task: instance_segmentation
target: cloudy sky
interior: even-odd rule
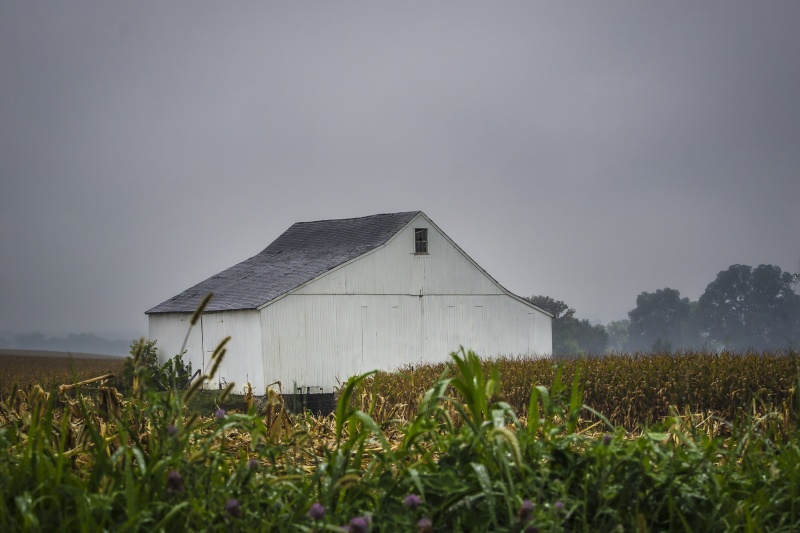
[[[95,332],[111,337],[147,334],[144,311],[199,281],[259,252],[294,222],[422,209],[503,286],[520,295],[544,294],[568,302],[581,317],[602,323],[626,317],[638,293],[670,286],[695,300],[717,273],[732,264],[774,264],[795,273],[800,266],[800,1],[704,2],[355,3],[351,2],[0,2],[0,332]]]

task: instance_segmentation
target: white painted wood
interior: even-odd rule
[[[176,355],[180,352],[188,332],[190,333],[185,347],[186,352],[183,356],[184,363],[191,363],[193,371],[202,367],[203,358],[201,329],[197,327],[190,329],[190,320],[192,315],[187,313],[171,313],[167,314],[149,314],[149,338],[157,341],[156,346],[161,364]]]
[[[267,385],[262,381],[264,376],[259,315],[257,311],[249,310],[204,313],[196,325],[192,328],[183,361],[191,361],[193,373],[199,368],[206,372],[210,371],[212,363],[211,357],[218,344],[227,336],[232,337],[226,346],[226,353],[216,375],[206,386],[210,388],[218,388],[230,382],[236,383],[236,391],[242,392],[248,382],[262,389]],[[166,313],[149,315],[149,335],[151,339],[156,339],[159,350],[159,358],[162,363],[179,351],[189,327],[190,314]]]
[[[552,343],[549,333],[550,317],[541,313],[529,315],[530,308],[505,295],[394,296],[372,295],[296,295],[289,296],[261,310],[263,334],[265,382],[280,381],[284,392],[307,386],[321,387],[328,393],[352,375],[375,369],[391,370],[412,364],[443,361],[461,345],[486,357],[502,355],[545,355],[550,353]]]
[[[549,355],[552,350],[552,317],[509,292],[483,270],[422,213],[382,246],[334,269],[258,309],[203,314],[201,322],[191,332],[186,353],[194,368],[208,368],[214,347],[227,335],[232,337],[223,363],[211,386],[233,381],[240,392],[249,380],[258,395],[270,384],[278,381],[284,394],[294,392],[296,387],[319,387],[329,393],[353,375],[375,369],[389,370],[422,363],[443,361],[461,345],[487,358],[502,355]],[[164,358],[177,352],[186,334],[190,314],[150,314],[150,337],[156,339]],[[414,229],[428,228],[428,254],[414,254]]]

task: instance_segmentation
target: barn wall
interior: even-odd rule
[[[383,247],[306,285],[293,294],[398,294],[405,295],[434,294],[504,294],[503,290],[490,278],[470,261],[440,233],[421,214],[396,235]],[[428,228],[429,255],[415,255],[414,228]]]
[[[232,338],[225,346],[226,352],[221,366],[209,385],[212,388],[221,388],[232,382],[236,384],[235,391],[243,391],[248,382],[257,390],[263,390],[266,385],[263,381],[263,372],[259,313],[253,310],[242,310],[202,314],[202,323],[205,369],[209,371],[211,364],[211,357],[218,344],[228,335]]]
[[[280,381],[283,392],[293,392],[296,387],[321,387],[322,391],[329,392],[352,375],[375,369],[391,370],[405,365],[448,360],[448,354],[462,345],[484,356],[531,354],[546,354],[551,352],[550,318],[506,295],[450,295],[446,296],[370,295],[299,295],[290,295],[263,309],[261,313],[265,382]]]
[[[236,391],[242,391],[248,381],[255,387],[262,390],[266,384],[262,381],[264,375],[261,354],[261,339],[259,315],[257,311],[231,311],[203,314],[197,324],[192,328],[186,350],[185,361],[191,361],[193,372],[200,368],[206,372],[210,370],[212,354],[219,343],[227,336],[232,337],[226,346],[226,354],[216,376],[206,387],[215,388],[230,382],[236,382]],[[175,313],[149,315],[149,337],[158,341],[159,357],[162,362],[176,354],[180,349],[188,329],[191,314]]]
[[[189,328],[191,313],[161,313],[148,315],[149,329],[149,338],[157,341],[156,347],[158,348],[159,360],[162,364],[168,359],[179,353]],[[193,371],[202,367],[202,355],[201,330],[196,327],[191,330],[186,346],[186,352],[183,356],[184,362],[191,362]]]

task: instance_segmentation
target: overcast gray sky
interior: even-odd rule
[[[795,273],[800,254],[800,2],[456,2],[76,2],[0,1],[0,331],[93,332],[113,336],[147,333],[144,311],[195,283],[259,252],[294,222],[420,209],[505,287],[520,295],[544,294],[565,301],[595,323],[625,318],[639,293],[669,286],[694,299],[728,265],[770,263]]]

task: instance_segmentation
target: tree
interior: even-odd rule
[[[800,297],[794,292],[792,275],[773,265],[761,265],[754,270],[749,266],[736,264],[719,273],[714,281],[709,284],[698,302],[698,312],[701,325],[709,340],[721,348],[738,349],[772,349],[796,345],[800,339]]]
[[[640,293],[636,301],[636,308],[628,312],[630,321],[629,328],[628,348],[632,350],[653,351],[671,351],[672,347],[681,346],[685,347],[694,344],[695,337],[692,333],[692,305],[688,298],[681,298],[678,289],[664,288],[651,293],[645,292]]]
[[[525,299],[531,303],[554,314],[552,333],[553,337],[553,354],[560,354],[603,353],[608,342],[608,334],[602,326],[598,325],[594,326],[586,319],[580,320],[575,317],[575,310],[562,301],[558,301],[548,296],[537,295]]]
[[[601,354],[605,352],[608,344],[608,333],[602,325],[592,325],[587,319],[583,319],[574,324],[574,335],[577,341],[579,353],[597,354]]]
[[[555,318],[559,318],[565,311],[570,311],[574,314],[574,310],[569,308],[567,304],[562,301],[557,301],[552,298],[547,296],[537,295],[524,299],[531,303],[555,315]]]
[[[609,322],[605,328],[608,335],[608,344],[607,349],[612,352],[616,353],[620,353],[624,352],[628,349],[630,320],[626,319]]]

